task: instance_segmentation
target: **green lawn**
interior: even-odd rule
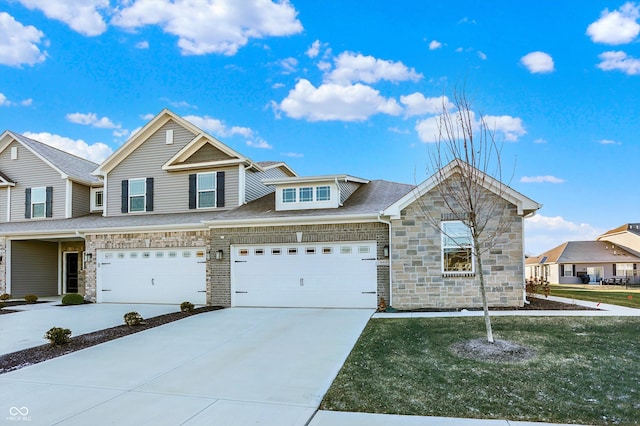
[[[640,318],[598,317],[553,318],[549,317],[493,317],[495,338],[513,341],[533,349],[538,353],[533,359],[521,364],[495,364],[459,358],[450,352],[449,347],[455,342],[484,336],[483,318],[374,319],[370,321],[322,403],[321,408],[328,410],[418,415],[500,419],[607,425],[640,425]]]
[[[573,285],[558,285],[552,284],[550,287],[550,295],[589,301],[612,304],[629,307],[640,308],[640,289],[636,288],[630,289],[625,289],[619,286],[615,286]]]

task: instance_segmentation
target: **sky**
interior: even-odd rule
[[[488,1],[342,0],[80,0],[0,0],[0,132],[8,129],[99,163],[165,107],[172,110],[254,161],[284,161],[300,175],[348,174],[359,177],[417,184],[429,177],[439,115],[450,106],[455,93],[464,93],[477,122],[483,117],[500,145],[504,180],[513,188],[544,205],[534,217],[525,220],[525,252],[535,256],[566,241],[588,240],[623,224],[640,220],[640,2],[586,0]]]

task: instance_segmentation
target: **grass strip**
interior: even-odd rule
[[[640,318],[596,317],[561,318],[557,317],[493,317],[494,333],[498,338],[515,342],[535,350],[537,355],[525,363],[499,364],[459,358],[448,349],[453,343],[484,336],[484,326],[481,318],[444,318],[376,319],[370,321],[322,403],[321,408],[328,410],[453,417],[499,419],[604,425],[638,425],[640,421],[640,369]]]

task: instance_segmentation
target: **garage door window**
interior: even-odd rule
[[[280,248],[274,248],[271,250],[271,254],[273,255],[277,255],[275,256],[281,255],[282,252]]]
[[[340,250],[340,253],[343,254],[351,254],[352,250],[353,249],[349,246],[342,246]]]
[[[298,251],[298,249],[296,248],[289,248],[288,251],[287,251],[289,255],[297,255]]]

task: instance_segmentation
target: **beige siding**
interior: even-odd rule
[[[0,154],[0,169],[15,182],[16,186],[11,189],[11,221],[40,220],[50,219],[25,219],[25,188],[53,186],[53,219],[65,218],[66,180],[62,179],[59,173],[32,153],[22,145],[14,141]],[[18,146],[18,160],[11,160],[10,155],[11,147]]]
[[[194,135],[174,122],[170,121],[149,138],[112,171],[108,174],[108,195],[107,199],[109,216],[121,216],[121,184],[122,180],[154,177],[154,214],[189,212],[188,191],[188,175],[196,171],[169,172],[162,170],[162,166],[173,156],[193,139]],[[206,170],[198,170],[196,172],[213,171],[225,171],[225,206],[233,207],[238,205],[238,166]],[[174,130],[174,144],[166,145],[166,132],[169,128]]]
[[[183,164],[191,164],[205,162],[218,161],[227,160],[232,158],[215,147],[208,143],[204,145],[196,152],[187,159]]]
[[[11,295],[15,298],[23,297],[27,294],[34,294],[38,296],[49,296],[58,294],[58,243],[39,241],[13,241],[11,244]]]
[[[72,183],[72,217],[77,217],[86,215],[90,213],[90,187],[76,183]]]

